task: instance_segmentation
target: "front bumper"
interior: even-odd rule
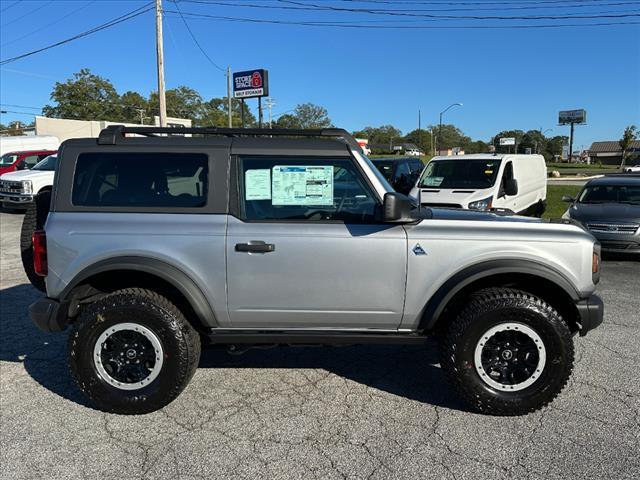
[[[18,205],[23,205],[33,203],[34,199],[34,195],[30,194],[5,193],[4,193],[0,193],[0,200],[2,203]]]
[[[604,311],[604,305],[602,299],[596,295],[591,295],[589,298],[580,300],[576,304],[580,317],[580,336],[585,336],[589,331],[594,329],[600,325],[603,321]]]
[[[57,300],[45,297],[38,300],[29,306],[29,315],[34,324],[40,329],[47,332],[58,332],[64,330],[69,323],[68,312],[68,304],[59,302]]]

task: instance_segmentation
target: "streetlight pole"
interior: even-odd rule
[[[439,114],[439,127],[437,139],[437,144],[438,148],[441,148],[440,141],[441,143],[442,133],[442,122],[443,114],[447,112],[450,109],[455,106],[463,106],[463,104],[461,103],[455,103],[450,105],[444,110]]]

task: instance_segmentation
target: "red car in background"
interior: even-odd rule
[[[57,153],[57,150],[32,150],[28,151],[24,151],[10,152],[5,154],[0,157],[0,175],[13,171],[30,169],[43,159],[50,155]]]

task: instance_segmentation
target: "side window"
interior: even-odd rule
[[[26,156],[22,161],[22,164],[20,169],[30,169],[38,163],[39,159],[40,158],[36,155]]]
[[[165,207],[196,208],[206,206],[207,198],[208,172],[208,156],[203,154],[127,153],[88,153],[79,155],[76,165],[72,195],[72,204],[79,206],[122,207]]]
[[[397,167],[395,175],[396,180],[400,179],[404,176],[409,176],[410,174],[410,170],[408,162],[400,162]]]
[[[513,165],[511,161],[510,161],[506,163],[501,181],[501,182],[499,190],[499,196],[501,197],[505,195],[504,186],[505,180],[512,179],[513,177]]]
[[[243,220],[258,221],[298,220],[303,221],[338,221],[348,223],[375,223],[377,208],[377,202],[362,174],[350,158],[309,157],[311,158],[248,156],[239,158],[240,215]]]
[[[424,164],[419,160],[412,160],[412,170],[415,175],[419,175],[423,168],[424,168]]]

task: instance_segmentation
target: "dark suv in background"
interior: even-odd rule
[[[607,176],[591,180],[583,188],[576,197],[564,196],[562,200],[573,203],[562,217],[572,219],[579,222],[593,234],[601,243],[603,251],[640,254],[640,175],[633,174]]]
[[[372,159],[373,163],[397,192],[407,195],[411,191],[424,167],[424,165],[420,159],[416,158],[408,158],[384,158]]]

